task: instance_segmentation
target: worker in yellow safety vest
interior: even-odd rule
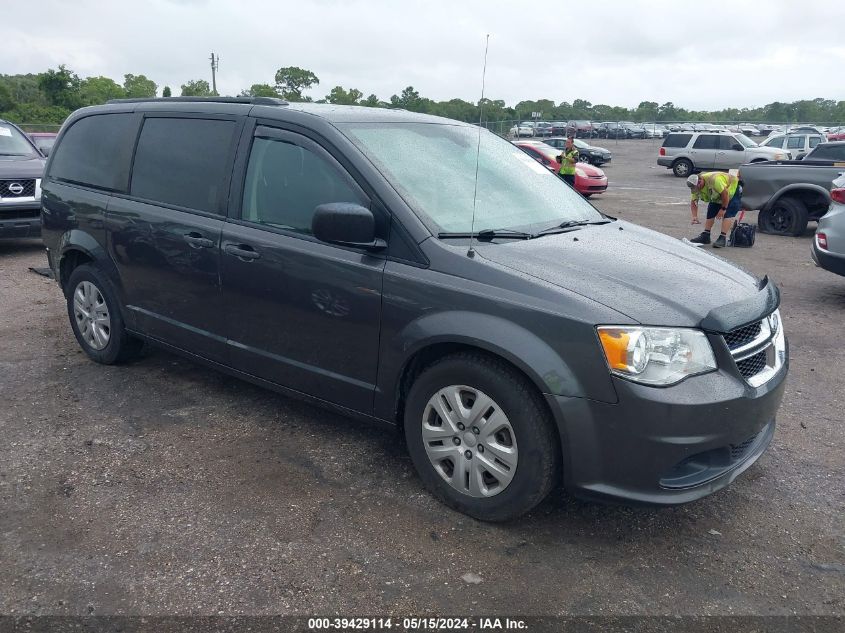
[[[742,188],[738,177],[729,173],[719,172],[704,172],[692,175],[687,180],[687,184],[691,191],[691,201],[690,206],[693,224],[700,223],[698,217],[698,200],[708,202],[707,215],[703,232],[698,236],[689,241],[696,244],[711,244],[711,230],[717,218],[721,220],[721,233],[713,244],[714,249],[724,247],[736,216],[740,209]]]
[[[575,184],[576,164],[579,158],[579,150],[574,145],[573,137],[568,137],[566,141],[565,147],[558,160],[561,166],[559,170],[559,176],[572,187],[574,188]]]

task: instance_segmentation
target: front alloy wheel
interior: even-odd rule
[[[103,350],[108,344],[111,333],[111,320],[107,304],[100,290],[91,281],[80,281],[73,292],[73,312],[79,332],[85,343],[95,350]]]
[[[422,423],[422,436],[426,453],[437,474],[458,492],[477,498],[494,496],[505,490],[512,480],[516,471],[519,454],[514,431],[507,416],[493,399],[479,390],[464,385],[451,385],[440,390],[431,397],[424,411]]]

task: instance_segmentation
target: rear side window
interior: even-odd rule
[[[120,113],[89,116],[78,120],[65,132],[55,150],[50,167],[49,178],[115,191],[126,192],[128,185],[131,157],[137,127],[131,113]]]
[[[717,149],[719,142],[719,135],[701,134],[696,140],[693,146],[696,149]]]
[[[678,148],[686,147],[692,136],[691,134],[682,134],[674,133],[667,136],[663,143],[663,147]]]
[[[146,119],[142,128],[132,170],[131,195],[148,200],[211,213],[223,214],[221,196],[224,185],[228,182],[227,167],[232,147],[236,125],[234,121],[184,118],[155,118]]]

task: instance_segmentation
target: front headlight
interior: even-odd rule
[[[699,330],[684,328],[632,327],[626,326],[601,326],[597,328],[600,341],[611,373],[645,385],[666,386],[678,383],[687,377],[712,371],[717,368],[712,348],[705,334]]]
[[[583,170],[583,169],[576,167],[575,171],[576,175],[582,178],[586,178],[586,174]]]

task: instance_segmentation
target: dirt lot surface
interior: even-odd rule
[[[784,320],[792,346],[790,378],[771,449],[728,489],[688,506],[662,509],[614,507],[576,501],[560,491],[520,522],[488,525],[450,511],[431,498],[419,484],[399,435],[325,412],[197,366],[159,350],[128,366],[96,366],[81,353],[72,335],[58,286],[27,268],[46,265],[40,243],[23,241],[0,244],[0,614],[421,614],[845,614],[845,431],[843,427],[845,348],[839,339],[845,311],[845,280],[814,267],[809,256],[811,232],[800,238],[760,236],[754,249],[725,249],[719,253],[758,275],[769,274],[782,289]],[[650,141],[602,141],[615,155],[607,170],[611,188],[594,203],[609,213],[678,237],[691,236],[685,183],[654,163],[658,144]]]

